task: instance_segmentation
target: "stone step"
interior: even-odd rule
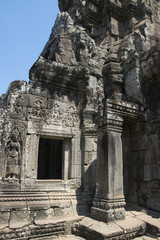
[[[78,236],[72,235],[66,235],[64,236],[60,236],[56,238],[53,238],[53,240],[57,239],[58,240],[83,240],[85,239]]]
[[[152,235],[142,235],[144,236],[134,238],[134,240],[156,240],[154,239],[160,240],[159,236],[158,238]]]
[[[128,211],[127,210],[126,215],[132,217],[133,217],[144,222],[146,225],[146,233],[149,234],[150,234],[156,237],[160,237],[160,213],[154,211],[148,210],[142,209],[144,210],[134,211],[136,210]]]
[[[74,235],[61,235],[59,236],[53,236],[47,237],[35,238],[37,239],[33,238],[30,238],[30,240],[83,240],[85,239]]]
[[[146,232],[157,237],[160,237],[160,215],[158,219],[158,217],[153,217],[146,214],[142,214],[142,215],[137,216],[137,219],[144,221],[146,224]]]
[[[113,222],[106,223],[97,221],[93,219],[86,217],[82,219],[83,220],[77,223],[73,226],[72,230],[74,234],[90,240],[103,240],[107,239],[108,240],[115,239],[119,240],[120,239],[132,239],[136,237],[137,236],[144,235],[146,230],[146,223],[133,217],[126,216],[126,219]]]

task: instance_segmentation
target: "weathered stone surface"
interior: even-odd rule
[[[11,212],[10,220],[9,224],[9,228],[12,229],[20,229],[31,224],[33,220],[33,213],[26,210],[20,211],[15,210]]]
[[[73,232],[77,235],[79,235],[87,239],[95,240],[108,239],[125,239],[127,238],[132,239],[137,236],[139,235],[143,235],[145,233],[146,229],[146,225],[144,222],[130,216],[127,216],[125,220],[121,220],[113,222],[105,223],[94,220],[89,218],[85,218],[83,219],[73,227]]]
[[[74,236],[74,235],[65,235],[65,236],[60,236],[55,238],[55,237],[51,238],[50,239],[57,239],[57,240],[84,240],[84,238],[81,238],[82,237]],[[42,239],[43,240],[43,238]],[[49,238],[48,239],[49,239]]]
[[[0,217],[0,229],[2,229],[7,228],[9,224],[10,214],[9,212],[2,212],[1,210]]]
[[[91,216],[99,221],[90,218],[83,224],[88,237],[92,235],[98,239],[112,238],[116,239],[133,238],[146,230],[159,236],[159,214],[155,221],[146,216],[144,221],[142,214],[132,211],[125,216],[125,203],[136,203],[151,210],[160,211],[160,133],[159,129],[160,117],[160,29],[160,3],[156,0],[145,1],[79,0],[58,0],[60,10],[48,41],[39,57],[30,70],[29,75],[30,79],[29,83],[17,80],[11,83],[7,93],[2,95],[0,99],[0,134],[1,138],[0,147],[0,227],[2,231],[2,239],[18,239],[37,238],[46,239],[59,234],[70,233],[70,222],[65,233],[65,223],[53,222],[60,218],[80,215]]]
[[[125,220],[121,220],[117,221],[117,225],[123,229],[124,234],[131,234],[132,236],[133,237],[137,235],[143,235],[145,233],[146,229],[146,224],[141,221],[138,221],[138,218],[134,219],[128,216],[127,215]]]
[[[136,240],[154,240],[156,238],[154,236],[150,235],[145,235],[142,237],[133,238]],[[157,239],[159,239],[158,237]]]
[[[84,218],[81,222],[74,226],[73,232],[77,235],[79,235],[85,238],[98,240],[99,239],[103,239],[118,236],[116,235],[120,235],[123,233],[122,229],[115,224],[116,223],[104,224],[106,223],[96,221],[89,218]]]
[[[139,219],[145,222],[147,224],[146,228],[147,226],[147,232],[158,237],[160,237],[160,217],[158,216],[154,218],[145,214],[141,215],[140,215],[136,218]]]

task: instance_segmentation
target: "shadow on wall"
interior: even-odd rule
[[[86,165],[84,163],[82,166],[82,179],[81,186],[76,190],[77,200],[77,211],[78,215],[80,215],[89,216],[91,212],[91,208],[93,203],[93,199],[95,194],[96,188],[96,171],[97,159],[94,159],[92,162]]]

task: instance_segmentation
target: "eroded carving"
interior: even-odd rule
[[[16,129],[13,129],[11,135],[8,140],[7,142],[6,151],[6,167],[5,180],[8,180],[9,182],[13,182],[20,179],[20,168],[22,159],[21,146],[20,134],[18,128],[14,128]]]
[[[35,231],[35,225],[38,218],[42,220],[51,216],[54,211],[56,216],[64,216],[71,208],[61,204],[65,199],[64,193],[66,189],[69,194],[66,198],[70,203],[75,214],[80,213],[84,206],[93,206],[92,216],[103,221],[110,221],[125,218],[124,209],[125,201],[138,203],[153,210],[160,211],[159,195],[160,187],[160,174],[159,170],[160,142],[160,83],[159,79],[160,73],[160,36],[159,27],[160,5],[157,0],[136,1],[104,0],[58,0],[61,13],[58,15],[49,40],[37,61],[30,70],[30,80],[29,84],[18,81],[12,83],[8,92],[0,98],[0,105],[2,109],[0,116],[0,130],[2,141],[0,148],[0,180],[3,176],[4,181],[0,182],[2,189],[2,196],[1,201],[6,203],[13,202],[10,206],[10,223],[16,222],[19,215],[13,209],[18,202],[22,203],[21,209],[27,206],[27,211],[34,217],[31,222]],[[37,180],[38,144],[41,137],[51,138],[62,143],[63,159],[62,170],[66,179],[55,183]],[[44,161],[53,161],[52,157],[45,156]],[[19,188],[23,189],[23,194],[20,190],[18,198],[15,190]],[[6,186],[12,191],[5,197]],[[21,185],[7,184],[17,182],[20,180]],[[26,230],[32,228],[27,222]],[[47,195],[43,196],[42,190],[47,191]],[[22,159],[22,145],[21,138],[23,142],[23,162]],[[56,189],[56,196],[51,196]],[[132,230],[128,235],[132,238]],[[97,137],[97,143],[92,141]],[[95,201],[93,198],[96,192]],[[6,235],[2,238],[6,239]]]
[[[55,122],[53,123],[60,125],[62,124],[62,126],[71,127],[78,126],[79,120],[79,116],[77,111],[75,107],[73,106],[66,106],[66,109],[64,109],[64,106],[62,106],[57,103],[55,103],[53,107],[49,112],[48,119],[47,121],[51,122]],[[64,111],[65,110],[67,111]]]

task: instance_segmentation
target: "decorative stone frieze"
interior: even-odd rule
[[[89,0],[58,0],[60,10],[48,41],[39,57],[29,71],[29,83],[17,80],[11,83],[6,94],[2,95],[0,99],[0,133],[1,137],[0,148],[0,199],[1,203],[0,226],[2,239],[10,239],[47,238],[52,235],[65,233],[65,226],[64,221],[54,224],[57,218],[69,216],[87,215],[91,212],[90,219],[93,223],[93,227],[82,221],[82,229],[77,227],[77,233],[92,240],[109,237],[108,233],[104,236],[102,229],[95,231],[94,226],[105,226],[109,232],[109,226],[113,226],[117,229],[110,238],[120,239],[133,238],[139,234],[144,234],[145,228],[144,223],[133,226],[121,228],[111,221],[122,220],[120,224],[125,225],[125,204],[132,203],[160,212],[159,196],[160,166],[160,93],[159,69],[160,59],[160,5],[157,0],[138,1]],[[102,223],[97,223],[96,219]]]

